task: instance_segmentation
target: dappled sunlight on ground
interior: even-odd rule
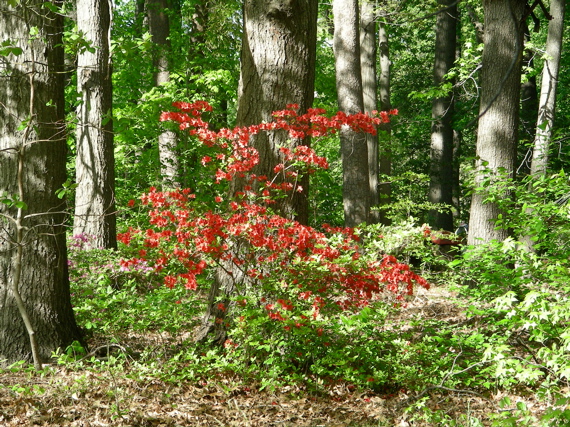
[[[181,379],[167,382],[156,378],[148,358],[156,347],[157,358],[164,357],[164,348],[179,349],[191,338],[189,333],[173,337],[165,333],[130,333],[114,337],[115,344],[91,341],[92,354],[77,365],[52,366],[44,373],[35,376],[21,371],[0,373],[0,426],[178,426],[433,426],[435,418],[425,419],[421,414],[438,412],[448,418],[441,426],[453,420],[460,425],[490,425],[486,420],[486,413],[500,411],[498,403],[507,394],[500,391],[465,390],[435,385],[416,391],[395,388],[372,392],[368,390],[362,391],[347,383],[338,383],[325,387],[318,393],[299,387],[287,386],[274,391],[260,390],[253,384],[245,384],[234,376],[221,374],[214,380]],[[398,327],[413,332],[418,339],[426,333],[422,325],[434,321],[457,325],[459,331],[477,328],[476,319],[468,320],[455,292],[434,285],[430,290],[421,289],[400,311],[392,314],[384,328]],[[524,401],[531,411],[543,410],[531,392],[521,390],[509,395],[513,406]],[[139,363],[138,359],[143,350],[147,356],[145,364]],[[475,417],[484,424],[469,424]],[[113,357],[128,354],[114,363]],[[92,363],[93,355],[100,363]]]

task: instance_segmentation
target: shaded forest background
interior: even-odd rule
[[[284,407],[305,398],[315,401],[315,421],[343,425],[566,425],[570,419],[570,301],[570,188],[568,179],[570,112],[570,53],[564,0],[522,2],[513,0],[353,1],[164,0],[70,1],[8,0],[0,9],[0,100],[6,113],[0,117],[0,399],[32,402],[36,424],[78,425],[69,408],[95,397],[103,409],[85,415],[107,425],[177,425],[200,420],[204,404],[211,423],[263,425],[269,420],[257,409],[239,421],[225,403],[270,399]],[[238,162],[224,147],[225,137],[198,138],[199,132],[243,129],[284,117],[289,121],[280,132],[245,133],[262,160],[248,174],[272,174],[277,163],[295,173],[293,197],[280,195],[257,183],[252,185],[264,195],[249,205],[247,175],[219,179],[226,157]],[[310,138],[286,133],[305,111],[315,116],[367,112],[376,121],[377,135],[344,127]],[[286,151],[306,144],[327,168],[308,167]],[[16,426],[27,414],[19,405],[0,410],[0,421]],[[177,390],[160,402],[136,387],[167,389],[175,384]],[[186,392],[196,397],[183,415],[161,412],[181,405]],[[342,403],[343,416],[327,418],[325,408],[332,401]],[[133,400],[155,402],[153,417]],[[297,421],[278,410],[275,417],[294,426]],[[67,397],[58,402],[48,396],[55,390]],[[276,170],[273,183],[288,183]],[[214,233],[208,247],[199,240]],[[277,203],[263,205],[271,193]],[[230,232],[237,223],[244,234]],[[263,245],[252,230],[261,230]]]

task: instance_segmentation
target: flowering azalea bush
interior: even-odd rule
[[[210,109],[209,104],[199,103],[175,103],[180,112],[163,113],[161,120],[174,120],[213,150],[201,160],[204,167],[211,168],[213,179],[218,183],[241,181],[234,194],[221,193],[210,203],[196,202],[198,193],[190,189],[158,191],[155,187],[141,197],[141,204],[149,210],[150,227],[146,229],[130,229],[118,236],[119,241],[130,248],[133,257],[121,261],[122,268],[129,269],[142,264],[152,266],[168,288],[183,286],[192,292],[202,284],[209,286],[208,274],[220,269],[232,278],[235,293],[230,301],[220,300],[214,303],[229,331],[226,347],[232,350],[247,342],[252,349],[251,337],[279,339],[283,342],[297,343],[287,351],[306,355],[308,342],[319,342],[321,347],[327,347],[335,338],[330,318],[358,312],[381,301],[400,304],[416,285],[428,287],[427,282],[391,255],[378,256],[376,251],[367,251],[358,229],[323,227],[318,230],[282,216],[271,210],[275,199],[290,192],[304,190],[298,185],[300,175],[327,167],[327,162],[306,145],[294,145],[279,147],[281,162],[273,167],[273,176],[258,176],[252,171],[259,162],[259,153],[250,143],[251,136],[263,132],[288,131],[291,141],[299,143],[305,137],[317,137],[334,133],[344,126],[350,126],[354,131],[374,133],[376,124],[388,120],[388,113],[325,116],[323,110],[312,110],[299,116],[294,105],[275,113],[272,122],[241,128],[212,131],[202,119],[202,112]],[[257,340],[261,348],[267,348],[267,343]]]

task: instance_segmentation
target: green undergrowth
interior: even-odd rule
[[[339,312],[323,315],[308,327],[288,328],[264,315],[264,307],[248,306],[230,323],[226,343],[222,346],[194,342],[193,335],[205,310],[209,277],[205,277],[197,290],[164,287],[146,264],[122,269],[120,251],[83,250],[80,243],[71,246],[70,263],[72,299],[78,322],[88,338],[89,349],[74,345],[53,355],[57,365],[79,372],[106,372],[111,370],[136,382],[154,378],[166,384],[219,384],[228,394],[244,388],[272,392],[293,387],[297,393],[324,396],[341,385],[346,390],[383,396],[406,395],[403,416],[422,425],[556,426],[570,423],[570,394],[568,386],[570,371],[570,285],[567,279],[570,263],[565,255],[530,253],[511,240],[449,255],[439,253],[422,238],[422,228],[407,223],[396,227],[372,230],[370,235],[381,236],[373,247],[380,253],[391,253],[417,261],[415,268],[433,283],[431,290],[410,298],[405,304],[396,307],[390,299],[378,301],[356,313]],[[466,394],[489,404],[484,413],[464,408],[461,415],[453,414],[433,401]],[[15,384],[13,393],[42,393],[39,389]],[[12,366],[13,370],[23,370],[24,366]]]
[[[118,344],[112,350],[131,348],[124,357],[133,357],[138,367],[166,381],[174,382],[196,378],[208,379],[217,375],[236,375],[262,389],[272,389],[291,384],[302,384],[312,391],[324,391],[330,386],[344,382],[355,388],[384,392],[395,390],[420,390],[427,385],[440,381],[453,366],[455,356],[446,347],[434,345],[434,337],[424,331],[437,331],[438,339],[452,346],[453,325],[438,324],[428,325],[420,319],[410,319],[403,325],[399,319],[400,309],[392,307],[392,302],[379,301],[357,313],[342,312],[323,315],[309,324],[284,328],[281,323],[268,319],[264,307],[247,306],[230,326],[226,343],[222,348],[193,341],[193,333],[204,313],[206,296],[203,292],[186,290],[182,287],[168,288],[158,282],[150,268],[143,265],[127,269],[120,267],[120,255],[114,251],[96,250],[83,251],[78,245],[71,253],[72,299],[78,322],[92,342]],[[135,342],[131,345],[132,336],[148,345]]]

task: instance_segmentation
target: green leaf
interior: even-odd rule
[[[16,201],[15,203],[14,201],[14,206],[19,209],[26,210],[28,209],[28,207],[26,203],[22,201]]]
[[[42,6],[43,7],[55,13],[61,13],[61,9],[57,6],[51,2],[44,2]]]
[[[8,39],[9,40],[4,40],[0,45],[0,55],[3,56],[7,56],[11,54],[15,55],[16,56],[20,55],[24,52],[23,51],[20,47],[16,46],[12,40]]]
[[[536,126],[544,132],[548,125],[549,124],[547,120],[543,121],[540,125]]]
[[[22,121],[17,128],[18,131],[23,131],[28,125],[29,121],[30,120],[26,119]]]

